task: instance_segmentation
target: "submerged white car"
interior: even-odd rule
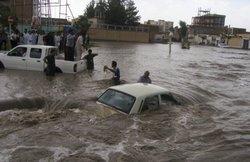
[[[97,102],[97,103],[116,111],[127,114],[137,114],[149,109],[151,110],[160,108],[160,106],[165,105],[170,102],[177,104],[180,104],[168,90],[162,87],[155,85],[151,84],[139,83],[135,83],[131,84],[126,84],[115,86],[110,87],[103,93],[98,97]]]

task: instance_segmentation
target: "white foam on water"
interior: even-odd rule
[[[178,118],[177,121],[178,119],[178,124],[182,125],[182,126],[186,127],[188,119],[189,117],[190,119],[190,115],[186,114],[187,115],[184,115]]]
[[[17,150],[20,149],[46,149],[55,153],[51,156],[53,157],[49,157],[42,159],[40,159],[39,162],[47,162],[51,160],[51,158],[53,162],[56,162],[63,159],[64,158],[69,156],[71,152],[72,151],[68,149],[63,147],[47,147],[31,146],[17,146],[17,147],[9,149],[6,149],[0,152],[0,162],[9,162],[11,158],[11,154]]]
[[[141,144],[137,141],[136,141],[133,146],[136,147],[140,147],[145,145]]]
[[[129,128],[129,129],[136,130],[137,130],[139,126],[138,126],[137,122],[134,122]]]
[[[93,123],[92,124],[96,123],[97,117],[92,115],[93,116],[89,116],[90,120],[89,118],[89,123]]]
[[[69,109],[73,112],[76,113],[80,113],[81,111],[81,110],[77,108],[78,109]]]
[[[6,149],[5,151],[1,151],[0,154],[0,162],[9,162],[10,157],[11,158],[10,154]]]
[[[109,161],[109,155],[110,153],[114,153],[121,152],[123,154],[127,154],[124,150],[124,144],[127,143],[127,140],[123,140],[125,141],[122,141],[116,145],[112,146],[113,145],[109,145],[102,143],[98,143],[90,144],[86,149],[86,153],[93,153],[98,155],[102,157],[104,160]]]
[[[18,111],[12,110],[7,110],[5,111],[0,111],[0,116],[4,116],[12,114]]]
[[[150,121],[143,121],[138,118],[139,117],[135,117],[132,119],[136,122],[147,124],[153,123],[151,122],[153,121],[148,120]]]
[[[26,97],[24,95],[20,93],[16,93],[14,96],[17,98],[19,98]]]
[[[146,139],[145,137],[144,142],[147,144],[155,144],[160,141],[158,140]]]
[[[64,147],[49,147],[49,149],[48,147],[49,151],[54,152],[53,157],[53,161],[56,162],[63,159],[64,158],[69,156],[71,152],[72,151]],[[44,162],[42,161],[38,160],[40,161],[38,162]],[[43,161],[46,162],[48,161]]]

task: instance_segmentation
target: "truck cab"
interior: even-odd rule
[[[58,59],[59,52],[57,47],[53,46],[35,45],[20,45],[16,47],[7,52],[6,51],[1,53],[0,54],[0,68],[13,69],[27,70],[40,71],[45,71],[45,70],[47,66],[43,61],[44,57],[48,55],[52,50],[55,51],[56,49],[56,66],[58,70],[59,71],[65,73],[76,73],[82,71],[87,68],[86,67],[86,62],[85,60],[75,61],[66,61],[63,59]]]

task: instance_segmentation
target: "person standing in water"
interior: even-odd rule
[[[93,58],[99,54],[94,53],[96,54],[93,54],[91,49],[89,49],[88,52],[88,54],[84,56],[84,59],[88,60],[87,61],[87,69],[89,70],[93,70],[94,68],[94,62]]]
[[[106,64],[104,67],[104,71],[107,70],[111,71],[112,73],[113,71],[113,77],[112,78],[114,85],[119,85],[120,83],[120,70],[117,66],[117,62],[116,61],[112,61],[111,68],[109,68]]]
[[[75,47],[75,57],[76,55],[75,60],[77,61],[81,59],[82,58],[82,54],[85,50],[84,49],[84,41],[83,36],[84,38],[84,32],[82,31],[80,31],[78,36],[76,40]]]
[[[47,64],[46,73],[47,76],[54,76],[56,71],[55,59],[56,51],[55,49],[52,49],[48,55],[44,58],[44,62]]]
[[[73,29],[69,29],[68,34],[66,38],[66,47],[65,60],[74,61],[74,51],[75,41],[75,37]]]
[[[144,74],[145,75],[140,76],[140,79],[139,77],[138,82],[145,83],[150,83],[151,85],[152,82],[150,76],[149,78],[150,72],[149,71],[145,71]]]

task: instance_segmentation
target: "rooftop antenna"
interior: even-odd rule
[[[210,14],[211,9],[207,9],[203,10],[200,8],[198,8],[198,16],[200,16]]]

